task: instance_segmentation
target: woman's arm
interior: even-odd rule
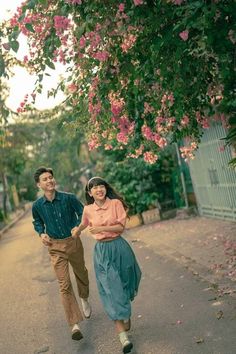
[[[76,238],[76,237],[80,235],[83,230],[87,228],[88,225],[81,224],[78,226],[74,227],[71,231],[72,237]]]
[[[89,231],[93,234],[95,234],[106,231],[109,232],[123,232],[124,228],[124,226],[120,224],[114,224],[116,225],[108,226],[95,226],[89,227]]]

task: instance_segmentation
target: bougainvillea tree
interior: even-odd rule
[[[235,106],[233,89],[234,85],[234,60],[236,37],[234,26],[235,22],[236,6],[234,0],[126,0],[122,1],[110,0],[26,0],[5,27],[8,39],[4,45],[5,50],[12,49],[17,51],[19,45],[17,37],[21,32],[28,38],[29,52],[24,59],[25,65],[38,74],[38,81],[35,92],[40,92],[43,75],[58,62],[65,64],[67,75],[58,87],[67,93],[66,108],[70,107],[78,129],[84,129],[87,135],[89,148],[93,149],[102,146],[106,149],[128,149],[127,157],[143,157],[146,162],[153,163],[157,161],[159,151],[169,143],[185,139],[186,143],[182,150],[182,157],[191,156],[197,146],[203,130],[208,128],[213,120],[222,121],[225,125]],[[23,111],[29,102],[24,101],[18,111]]]

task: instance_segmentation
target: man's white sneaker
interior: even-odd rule
[[[80,340],[84,337],[83,336],[78,325],[79,324],[74,324],[72,328],[72,339],[75,340]]]
[[[87,299],[85,299],[81,298],[82,309],[84,314],[84,317],[87,319],[89,319],[91,316],[92,311],[91,306]]]

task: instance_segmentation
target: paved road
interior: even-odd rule
[[[79,342],[72,341],[65,321],[58,291],[57,283],[50,265],[47,251],[32,230],[30,213],[4,234],[0,242],[0,354],[37,354],[41,353],[54,354],[121,354],[120,346],[111,323],[104,313],[98,295],[95,284],[91,256],[94,241],[90,237],[82,236],[86,252],[87,266],[89,270],[91,286],[91,302],[93,306],[93,315],[91,319],[83,322],[81,327],[85,338]],[[135,301],[133,306],[132,329],[130,333],[135,346],[132,354],[236,354],[236,308],[235,299],[228,296],[217,298],[215,293],[206,282],[200,280],[181,265],[163,255],[155,253],[155,250],[138,241],[132,243],[143,272],[143,278],[139,294]]]

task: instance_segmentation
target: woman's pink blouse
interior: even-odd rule
[[[82,218],[81,223],[86,226],[110,226],[120,224],[125,227],[126,217],[127,217],[126,212],[121,201],[117,199],[109,199],[107,196],[105,203],[100,207],[95,203],[85,206],[84,209]],[[105,231],[95,234],[91,234],[95,239],[100,240],[105,238],[109,238],[116,237],[121,233],[117,232]]]

